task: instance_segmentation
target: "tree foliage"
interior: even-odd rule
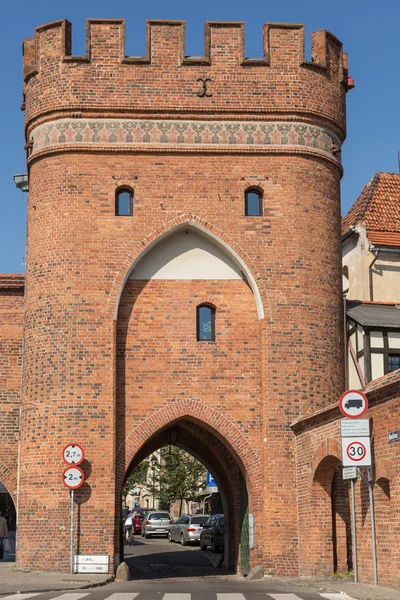
[[[206,470],[195,458],[183,450],[174,446],[162,448],[159,452],[159,458],[154,454],[140,463],[128,476],[123,488],[123,499],[126,500],[126,496],[132,488],[145,488],[154,499],[160,500],[160,505],[168,509],[173,502],[180,501],[182,510],[182,501],[199,501],[204,484],[203,482]]]
[[[162,466],[161,473],[160,498],[161,503],[170,506],[170,504],[176,501],[180,501],[182,507],[183,500],[190,501],[199,501],[204,483],[203,482],[205,471],[205,467],[192,456],[180,448],[174,447],[167,447],[160,450]]]
[[[146,482],[149,464],[149,459],[145,459],[134,468],[128,476],[124,484],[122,491],[122,495],[124,503],[126,503],[126,498],[131,489],[141,487],[146,484]]]

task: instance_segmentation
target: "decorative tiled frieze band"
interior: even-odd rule
[[[330,132],[320,127],[298,122],[219,121],[172,120],[77,119],[71,118],[44,123],[33,130],[31,138],[33,142],[32,154],[54,146],[66,145],[81,146],[128,146],[162,145],[166,147],[189,146],[210,146],[247,148],[251,147],[286,146],[306,147],[330,155],[340,162],[340,140]]]

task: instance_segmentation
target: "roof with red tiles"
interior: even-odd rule
[[[0,289],[19,289],[24,288],[25,282],[25,276],[22,274],[0,274]]]
[[[400,174],[377,172],[371,180],[364,188],[358,198],[342,221],[342,235],[347,233],[351,227],[363,222],[366,228],[368,238],[371,243],[376,245],[395,246],[400,246]]]

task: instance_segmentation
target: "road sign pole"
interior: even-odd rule
[[[370,507],[371,530],[372,540],[372,555],[373,561],[374,581],[374,585],[378,585],[377,563],[376,546],[376,541],[375,518],[374,503],[372,483],[372,470],[368,468],[367,477],[359,467],[359,471],[363,479],[368,487]]]
[[[70,569],[72,575],[74,572],[74,489],[71,489],[70,492],[71,503],[70,516]]]
[[[355,490],[354,481],[355,480],[351,479],[351,500],[352,522],[352,526],[353,548],[353,565],[354,579],[354,583],[358,583],[358,573],[357,550],[356,526],[355,500]]]

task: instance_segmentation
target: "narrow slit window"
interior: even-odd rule
[[[263,200],[262,193],[259,191],[254,189],[250,189],[245,191],[245,216],[262,216],[263,204]]]
[[[133,192],[128,189],[121,189],[116,192],[115,203],[115,212],[116,216],[129,216],[133,215]]]
[[[211,306],[207,305],[201,305],[197,307],[197,341],[215,341],[215,308]]]

